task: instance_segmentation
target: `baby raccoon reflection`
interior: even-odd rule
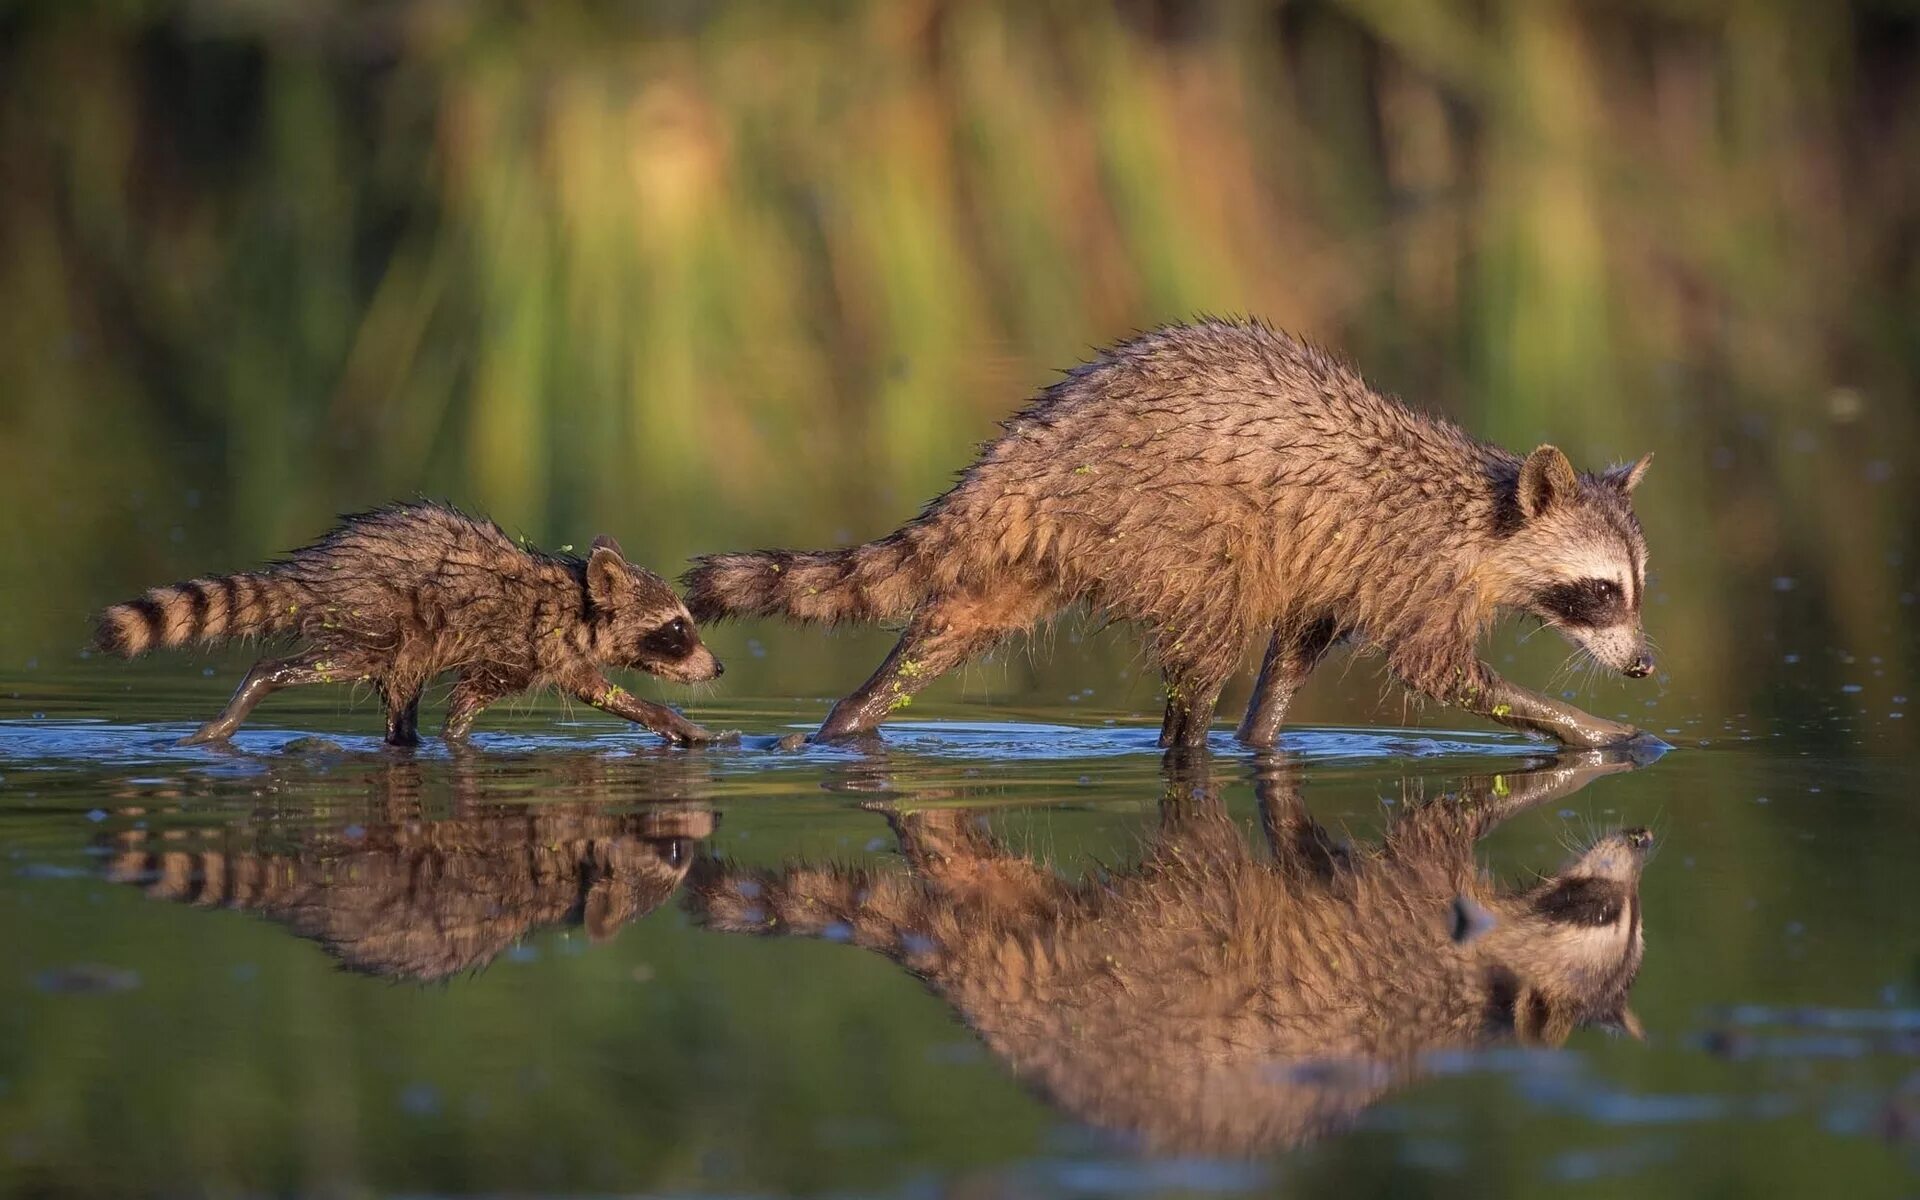
[[[109,880],[142,886],[149,895],[198,906],[234,908],[262,915],[319,944],[347,970],[389,978],[429,982],[480,969],[538,928],[560,925],[581,925],[596,943],[656,909],[674,895],[692,860],[692,842],[711,833],[716,817],[706,808],[665,807],[632,814],[609,814],[596,804],[494,805],[441,820],[420,820],[417,813],[363,821],[349,836],[338,828],[297,831],[292,848],[273,852],[231,845],[190,849],[174,841],[155,848],[129,833],[106,869]]]
[[[997,845],[974,815],[961,810],[888,811],[908,872],[807,864],[766,872],[703,859],[688,876],[689,904],[710,928],[734,932],[831,936],[881,952],[925,980],[1021,1079],[1077,1117],[1178,1151],[1245,1152],[1302,1142],[1344,1126],[1388,1090],[1418,1075],[1428,1053],[1509,1043],[1556,1045],[1585,1025],[1639,1032],[1627,1003],[1643,954],[1638,881],[1653,838],[1642,828],[1606,835],[1556,875],[1518,890],[1497,885],[1476,867],[1474,842],[1515,811],[1577,791],[1593,778],[1631,765],[1589,760],[1468,783],[1457,796],[1406,804],[1378,847],[1341,846],[1305,813],[1287,767],[1267,767],[1258,785],[1270,859],[1256,857],[1206,781],[1174,783],[1163,802],[1161,830],[1137,867],[1073,883]]]

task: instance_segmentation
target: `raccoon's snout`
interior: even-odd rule
[[[1634,849],[1641,850],[1650,848],[1654,841],[1654,835],[1648,827],[1635,827],[1622,831],[1622,836]]]
[[[1655,665],[1651,655],[1643,650],[1623,669],[1623,673],[1632,678],[1645,678],[1653,672]]]

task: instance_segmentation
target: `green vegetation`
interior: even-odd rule
[[[83,612],[140,585],[270,555],[317,533],[337,511],[419,492],[456,498],[550,545],[609,529],[668,571],[691,553],[740,545],[823,544],[881,533],[938,490],[1000,417],[1099,342],[1201,310],[1253,312],[1346,350],[1383,385],[1517,447],[1552,438],[1589,465],[1655,448],[1661,460],[1641,498],[1668,603],[1654,615],[1671,666],[1735,709],[1752,647],[1723,636],[1729,614],[1789,602],[1815,641],[1883,649],[1912,570],[1888,563],[1907,535],[1920,348],[1910,197],[1920,193],[1920,128],[1903,53],[1879,48],[1894,7],[1771,3],[1213,4],[1190,9],[926,2],[633,8],[587,4],[27,5],[7,21],[0,102],[0,290],[10,314],[0,331],[0,500],[12,515],[0,544],[0,582],[12,601],[0,651],[16,659],[80,644]],[[838,652],[799,641],[751,684],[788,692],[839,683]],[[1791,597],[1769,593],[1776,576],[1806,580]]]

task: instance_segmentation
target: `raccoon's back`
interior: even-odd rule
[[[1453,426],[1372,391],[1355,371],[1332,356],[1257,324],[1212,322],[1164,329],[1116,347],[1076,370],[1005,424],[1005,431],[924,518],[936,537],[984,565],[1032,563],[1089,598],[1126,613],[1192,623],[1222,595],[1242,597],[1259,609],[1262,589],[1284,584],[1294,592],[1335,576],[1410,525],[1458,527],[1481,520],[1488,461],[1499,454]]]
[[[275,574],[299,583],[315,596],[319,612],[304,630],[310,637],[379,645],[420,640],[485,643],[503,655],[519,649],[533,605],[578,589],[579,564],[518,545],[496,525],[436,504],[421,503],[384,509],[352,517],[320,541],[297,552],[275,568]]]
[[[493,581],[523,576],[542,562],[558,562],[516,543],[495,524],[429,501],[380,508],[351,516],[318,541],[293,553],[282,566],[285,571],[320,589],[347,583],[371,583],[398,590],[434,585],[484,591]]]

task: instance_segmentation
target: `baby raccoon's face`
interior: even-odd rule
[[[1654,663],[1641,622],[1648,550],[1627,496],[1645,468],[1646,460],[1597,476],[1578,476],[1558,449],[1543,447],[1525,460],[1518,483],[1519,525],[1495,552],[1499,593],[1504,604],[1533,614],[1604,666],[1636,679],[1652,674]]]
[[[724,667],[701,641],[693,619],[676,593],[660,576],[627,562],[608,538],[598,540],[587,566],[587,587],[596,626],[594,644],[602,660],[609,665],[637,668],[658,676],[683,683],[705,682],[721,675]]]
[[[1627,1008],[1628,996],[1641,967],[1644,949],[1638,880],[1655,841],[1650,830],[1635,827],[1603,837],[1561,873],[1502,903],[1496,924],[1486,937],[1486,950],[1496,963],[1495,1005],[1523,1039],[1556,1043],[1579,1026],[1596,1024],[1638,1034],[1638,1023]]]

